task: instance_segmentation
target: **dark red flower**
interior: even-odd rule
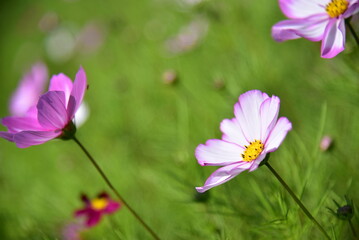
[[[85,203],[85,207],[81,209],[76,211],[75,214],[76,217],[82,217],[84,216],[86,218],[85,223],[86,227],[92,227],[99,223],[101,219],[102,215],[114,213],[116,211],[121,207],[120,203],[115,201],[111,199],[107,193],[104,192],[100,194],[95,198],[90,200],[86,195],[82,195],[81,198],[84,203]]]

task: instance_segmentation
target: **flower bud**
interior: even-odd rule
[[[175,70],[169,69],[170,70],[166,70],[162,75],[162,80],[164,84],[169,85],[174,85],[178,80],[178,76]]]
[[[354,215],[354,208],[353,201],[348,199],[348,198],[349,197],[345,196],[346,201],[346,205],[342,206],[340,206],[340,204],[334,200],[333,201],[337,207],[336,211],[330,208],[328,208],[330,212],[338,218],[342,220],[351,220],[351,219]]]
[[[320,143],[320,148],[323,152],[326,151],[330,150],[332,148],[333,144],[333,139],[329,136],[327,135],[323,137]]]

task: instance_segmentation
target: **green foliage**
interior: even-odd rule
[[[270,36],[271,26],[283,18],[276,1],[207,0],[196,6],[184,6],[174,0],[100,1],[27,0],[23,1],[4,1],[0,8],[0,90],[0,116],[8,115],[7,107],[9,98],[27,67],[39,59],[45,60],[51,74],[64,73],[72,78],[81,64],[85,69],[90,87],[85,97],[91,112],[89,120],[77,130],[77,136],[97,160],[117,188],[131,205],[163,239],[289,239],[293,240],[323,239],[321,233],[307,218],[265,166],[252,173],[245,172],[229,182],[213,189],[204,197],[197,194],[193,188],[202,184],[215,167],[200,167],[193,154],[197,145],[211,138],[220,138],[219,123],[223,118],[233,118],[233,106],[240,94],[251,89],[257,89],[281,97],[281,116],[286,116],[293,122],[293,128],[278,151],[271,154],[270,162],[334,239],[350,239],[351,233],[348,225],[338,220],[327,211],[326,207],[334,208],[332,199],[339,201],[347,193],[355,204],[359,202],[358,183],[359,156],[358,152],[359,108],[358,49],[349,35],[346,50],[332,60],[320,59],[320,45],[303,39],[281,43],[274,42]],[[20,150],[13,144],[1,139],[0,148],[0,239],[60,239],[61,228],[73,219],[73,211],[82,206],[79,197],[82,192],[94,196],[103,189],[110,192],[96,171],[74,142],[57,140]],[[56,13],[62,26],[75,34],[89,22],[99,23],[105,30],[104,44],[96,52],[84,53],[77,51],[66,61],[54,61],[45,49],[49,32],[39,31],[39,22],[47,12]],[[85,232],[84,239],[150,239],[149,235],[124,207],[114,215],[104,218],[98,226]],[[173,56],[166,50],[165,42],[179,32],[181,28],[199,17],[208,21],[208,32],[196,47]],[[178,85],[164,85],[160,76],[168,69],[174,69],[178,75]],[[321,152],[318,147],[321,137],[327,134],[333,137],[335,145],[330,152]],[[219,80],[224,82],[224,88],[215,88],[213,84]],[[353,224],[359,229],[359,219],[354,215]]]

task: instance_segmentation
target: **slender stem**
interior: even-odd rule
[[[359,40],[358,36],[355,31],[351,24],[350,23],[350,19],[349,17],[346,21],[346,24],[348,27],[355,40],[359,47]]]
[[[266,162],[265,164],[274,175],[288,192],[294,200],[304,212],[310,220],[314,222],[320,230],[326,237],[326,238],[330,240],[330,238],[329,236],[324,229],[317,221],[307,209],[303,204],[297,197],[294,193],[286,183],[280,176],[273,168],[269,163],[270,162]]]
[[[83,151],[87,156],[93,165],[100,174],[108,186],[120,200],[128,209],[133,215],[143,226],[152,236],[152,237],[157,240],[161,240],[160,239],[157,235],[144,221],[133,209],[124,199],[115,188],[103,171],[91,155],[87,150],[75,136],[73,136],[73,139],[77,144]]]
[[[357,238],[357,235],[351,220],[350,218],[348,221],[352,232],[354,237]]]

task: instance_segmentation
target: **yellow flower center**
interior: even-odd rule
[[[326,7],[326,11],[331,18],[335,18],[339,16],[345,12],[347,10],[349,3],[347,0],[332,0]]]
[[[96,210],[102,210],[106,208],[108,204],[108,200],[105,198],[96,198],[91,201],[91,207]]]
[[[250,162],[254,160],[260,155],[264,148],[264,144],[259,140],[254,140],[256,141],[250,142],[251,143],[247,146],[245,146],[246,149],[242,155],[243,161]]]

